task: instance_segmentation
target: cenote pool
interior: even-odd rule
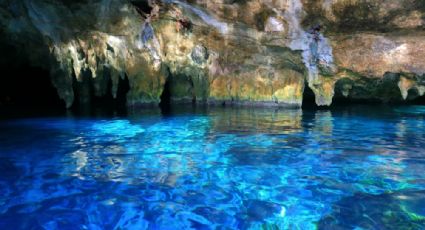
[[[125,117],[82,117],[70,116],[6,119],[0,120],[0,229],[425,229],[425,106],[390,107],[370,106],[352,106],[348,108],[310,111],[294,109],[225,108],[184,110],[165,117],[155,110],[129,114]]]

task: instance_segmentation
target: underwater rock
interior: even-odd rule
[[[59,96],[69,108],[76,100],[87,103],[93,95],[99,97],[109,94],[116,98],[120,79],[128,79],[130,88],[127,94],[127,105],[158,104],[167,82],[173,82],[174,86],[170,96],[175,103],[188,100],[204,103],[282,106],[300,107],[303,101],[304,87],[309,87],[314,92],[316,105],[331,105],[335,95],[353,99],[376,100],[384,102],[410,100],[420,97],[425,94],[425,40],[424,30],[425,6],[422,1],[412,0],[403,1],[385,0],[354,1],[350,0],[240,1],[217,0],[213,3],[207,0],[183,1],[137,1],[129,2],[124,0],[58,1],[43,0],[35,1],[24,0],[20,1],[0,0],[0,45],[13,45],[21,56],[33,65],[50,70],[52,83],[56,88]],[[398,76],[398,81],[386,81],[390,74]],[[74,85],[84,85],[85,91],[79,92]]]
[[[273,217],[276,213],[276,215],[280,213],[282,208],[280,205],[269,202],[258,200],[246,200],[248,201],[244,201],[244,206],[245,206],[247,210],[247,214],[251,220],[262,221],[266,219],[266,218]]]
[[[318,229],[353,229],[357,228],[368,229],[423,229],[425,226],[425,191],[399,191],[401,192],[387,193],[376,195],[360,193],[344,198],[333,205],[333,211],[329,214],[321,219],[318,224]]]

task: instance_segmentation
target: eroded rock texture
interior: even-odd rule
[[[286,106],[298,106],[302,104],[305,85],[313,90],[317,105],[330,105],[335,95],[355,99],[390,101],[410,100],[423,95],[425,91],[425,5],[422,0],[249,0],[245,1],[229,0],[166,0],[160,1],[136,0],[132,1],[120,0],[37,0],[0,0],[1,43],[13,44],[33,64],[50,70],[52,82],[68,107],[72,105],[77,93],[82,101],[92,96],[102,96],[109,93],[116,96],[120,78],[128,78],[130,89],[127,95],[127,104],[158,104],[165,87],[172,102],[225,103]]]

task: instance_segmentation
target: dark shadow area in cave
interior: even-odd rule
[[[148,0],[135,0],[130,2],[134,5],[136,9],[139,13],[141,16],[145,17],[145,16],[150,14],[153,8],[150,6]]]
[[[415,99],[408,102],[407,104],[412,105],[425,105],[425,95],[423,96],[421,96]]]
[[[8,62],[1,63],[2,74],[0,86],[0,107],[18,107],[30,109],[51,109],[64,110],[65,104],[59,97],[55,88],[51,82],[49,71],[38,67],[34,67],[25,62],[17,63],[13,64]],[[11,60],[13,63],[15,60]]]
[[[406,104],[413,105],[425,105],[425,95],[420,96],[420,94],[416,88],[413,88],[408,91],[408,102],[407,100]]]
[[[114,98],[112,94],[112,80],[108,80],[107,94],[101,97],[97,97],[94,95],[92,95],[92,110],[93,115],[101,114],[102,112],[106,115],[114,115],[123,116],[127,115],[127,94],[130,88],[129,83],[128,77],[126,76],[118,79],[118,84],[117,88],[116,97]]]
[[[27,58],[25,54],[21,52],[12,44],[0,39],[0,52],[4,55],[0,57],[0,66],[2,73],[0,79],[0,118],[15,117],[34,116],[61,115],[66,112],[64,101],[59,98],[56,88],[52,84],[49,70],[32,65]],[[1,30],[0,35],[2,35]]]
[[[354,105],[375,105],[373,104],[379,105],[377,104],[382,104],[384,103],[374,100],[360,99],[356,99],[354,100],[343,96],[341,97],[334,97],[333,100],[331,107],[340,107]]]
[[[163,115],[167,115],[171,113],[171,83],[169,78],[168,78],[164,85],[163,91],[160,97],[160,104],[159,104],[161,111]]]
[[[83,77],[82,81],[77,81],[74,78],[74,90],[75,98],[74,103],[71,109],[73,115],[83,116],[98,117],[121,116],[126,116],[128,111],[127,108],[127,94],[130,88],[129,83],[128,77],[126,76],[123,78],[119,78],[117,87],[116,98],[113,97],[112,92],[112,81],[109,76],[107,77],[108,81],[107,85],[106,94],[103,96],[96,96],[94,93],[94,89],[93,80],[90,75],[86,75],[90,78]]]
[[[332,104],[329,106],[318,106],[315,101],[315,95],[314,93],[308,85],[305,85],[303,96],[303,100],[302,109],[309,110],[325,110],[334,108],[339,107],[343,107],[353,105],[360,105],[379,104],[383,104],[380,101],[371,99],[354,99],[347,97],[344,96],[341,91],[338,87],[338,82],[335,88],[335,94],[332,100]]]
[[[340,91],[336,90],[335,91],[335,95],[334,95],[331,107],[340,107],[354,105],[368,105],[379,104],[383,104],[381,101],[372,99],[355,99],[348,97],[344,96]]]
[[[317,109],[320,107],[316,105],[315,99],[315,95],[314,93],[307,84],[306,84],[304,88],[303,96],[302,109]]]
[[[130,88],[130,86],[128,76],[125,76],[124,79],[120,78],[119,80],[116,98],[115,100],[116,100],[117,107],[124,108],[127,106],[127,93],[129,92]]]
[[[400,90],[397,84],[399,80],[398,76],[391,73],[387,73],[381,81],[376,82],[372,81],[366,83],[371,88],[368,90],[361,87],[352,86],[348,89],[345,90],[349,91],[349,95],[345,97],[343,93],[344,89],[344,84],[353,85],[353,81],[344,79],[337,81],[335,85],[335,93],[333,99],[332,107],[339,107],[355,105],[398,105],[419,104],[423,103],[423,99],[419,96],[419,92],[415,89],[409,90],[408,96],[407,100],[403,100],[401,95]],[[362,98],[362,96],[364,97],[366,96],[370,98]]]
[[[169,73],[166,81],[163,87],[163,91],[160,97],[160,102],[159,106],[161,110],[163,115],[169,115],[174,114],[175,111],[179,110],[179,108],[183,107],[187,108],[192,107],[196,107],[197,101],[196,95],[194,91],[195,86],[193,81],[191,77],[183,74],[173,75]]]
[[[74,98],[73,107],[79,107],[91,104],[93,95],[92,84],[92,78],[91,73],[89,70],[85,70],[81,72],[81,79],[79,80],[78,81],[74,73],[72,77],[73,79],[73,85]]]

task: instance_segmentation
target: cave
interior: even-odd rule
[[[425,9],[424,0],[292,0],[284,1],[218,0],[0,0],[0,225],[0,229],[316,229],[425,229],[425,95],[421,96],[425,90]]]
[[[163,114],[169,114],[171,109],[171,82],[169,78],[168,78],[165,83],[164,86],[162,93],[160,97],[160,103],[159,105]]]
[[[126,74],[124,78],[119,78],[117,92],[116,96],[115,101],[117,108],[125,108],[127,105],[127,93],[128,93],[130,89],[130,85],[129,80],[127,75]]]
[[[305,109],[315,109],[319,108],[316,103],[315,100],[315,95],[311,88],[307,85],[309,84],[305,84],[303,93],[302,108]]]
[[[160,99],[159,107],[160,107],[164,114],[170,113],[172,109],[183,106],[186,107],[189,105],[196,105],[197,99],[194,90],[194,85],[193,81],[191,77],[184,74],[179,74],[173,75],[169,72],[167,79],[163,87],[163,90]]]
[[[331,107],[348,107],[351,105],[360,105],[364,104],[369,105],[381,104],[382,102],[375,98],[353,98],[352,94],[357,95],[357,92],[364,90],[355,86],[352,86],[353,82],[351,80],[347,79],[340,79],[342,80],[338,80],[335,84],[334,91],[334,95]],[[344,90],[349,90],[347,91],[351,93],[348,95],[344,95]],[[346,89],[348,84],[350,89]]]
[[[112,93],[113,89],[113,83],[108,71],[105,71],[105,76],[96,83],[107,84],[102,95],[96,95],[94,87],[95,87],[94,81],[98,79],[93,79],[90,72],[86,70],[86,72],[82,74],[82,80],[77,81],[75,77],[73,82],[74,102],[70,111],[76,115],[86,115],[90,116],[94,115],[99,116],[111,116],[116,115],[125,116],[127,113],[127,94],[130,89],[129,81],[127,75],[118,78],[116,93],[115,98]]]
[[[17,52],[17,47],[2,43],[1,50],[9,54],[9,57],[0,57],[0,67],[3,71],[0,86],[0,109],[3,115],[11,115],[20,113],[38,115],[39,113],[44,114],[62,114],[66,112],[65,102],[59,96],[57,90],[52,82],[51,73],[48,69],[35,65],[21,53]],[[91,72],[87,69],[82,71],[81,79],[77,80],[75,74],[71,75],[73,79],[72,84],[74,100],[69,112],[76,114],[90,114],[96,111],[99,113],[112,114],[114,113],[125,114],[127,109],[127,94],[129,90],[129,81],[127,76],[118,80],[116,99],[112,95],[112,81],[107,70],[103,79],[98,78],[93,78]],[[94,84],[96,80],[98,84],[107,84],[104,94],[95,96]]]
[[[408,98],[407,104],[414,105],[425,105],[425,94],[421,96],[418,90],[419,89],[413,88],[408,90],[408,95],[407,100]]]
[[[39,107],[48,107],[54,109],[63,109],[65,105],[61,99],[59,98],[56,90],[50,80],[50,72],[42,68],[36,67],[29,65],[21,65],[21,66],[14,68],[3,67],[3,78],[1,79],[0,90],[0,98],[2,104],[8,106],[22,106],[34,108]]]
[[[65,104],[59,97],[56,89],[52,84],[49,70],[34,65],[28,60],[22,57],[15,47],[2,43],[0,49],[2,54],[8,54],[8,56],[2,56],[0,59],[0,68],[2,71],[0,82],[0,108],[4,113],[2,114],[11,113],[14,109],[24,113],[30,113],[44,111],[65,111]]]
[[[128,111],[127,104],[127,94],[130,89],[128,77],[126,74],[123,78],[121,76],[118,80],[117,91],[116,91],[115,99],[112,94],[112,80],[110,79],[107,87],[106,94],[102,96],[97,96],[92,94],[92,105],[89,106],[92,113],[96,113],[100,115],[108,115],[112,116],[116,115],[121,116],[126,116]]]

